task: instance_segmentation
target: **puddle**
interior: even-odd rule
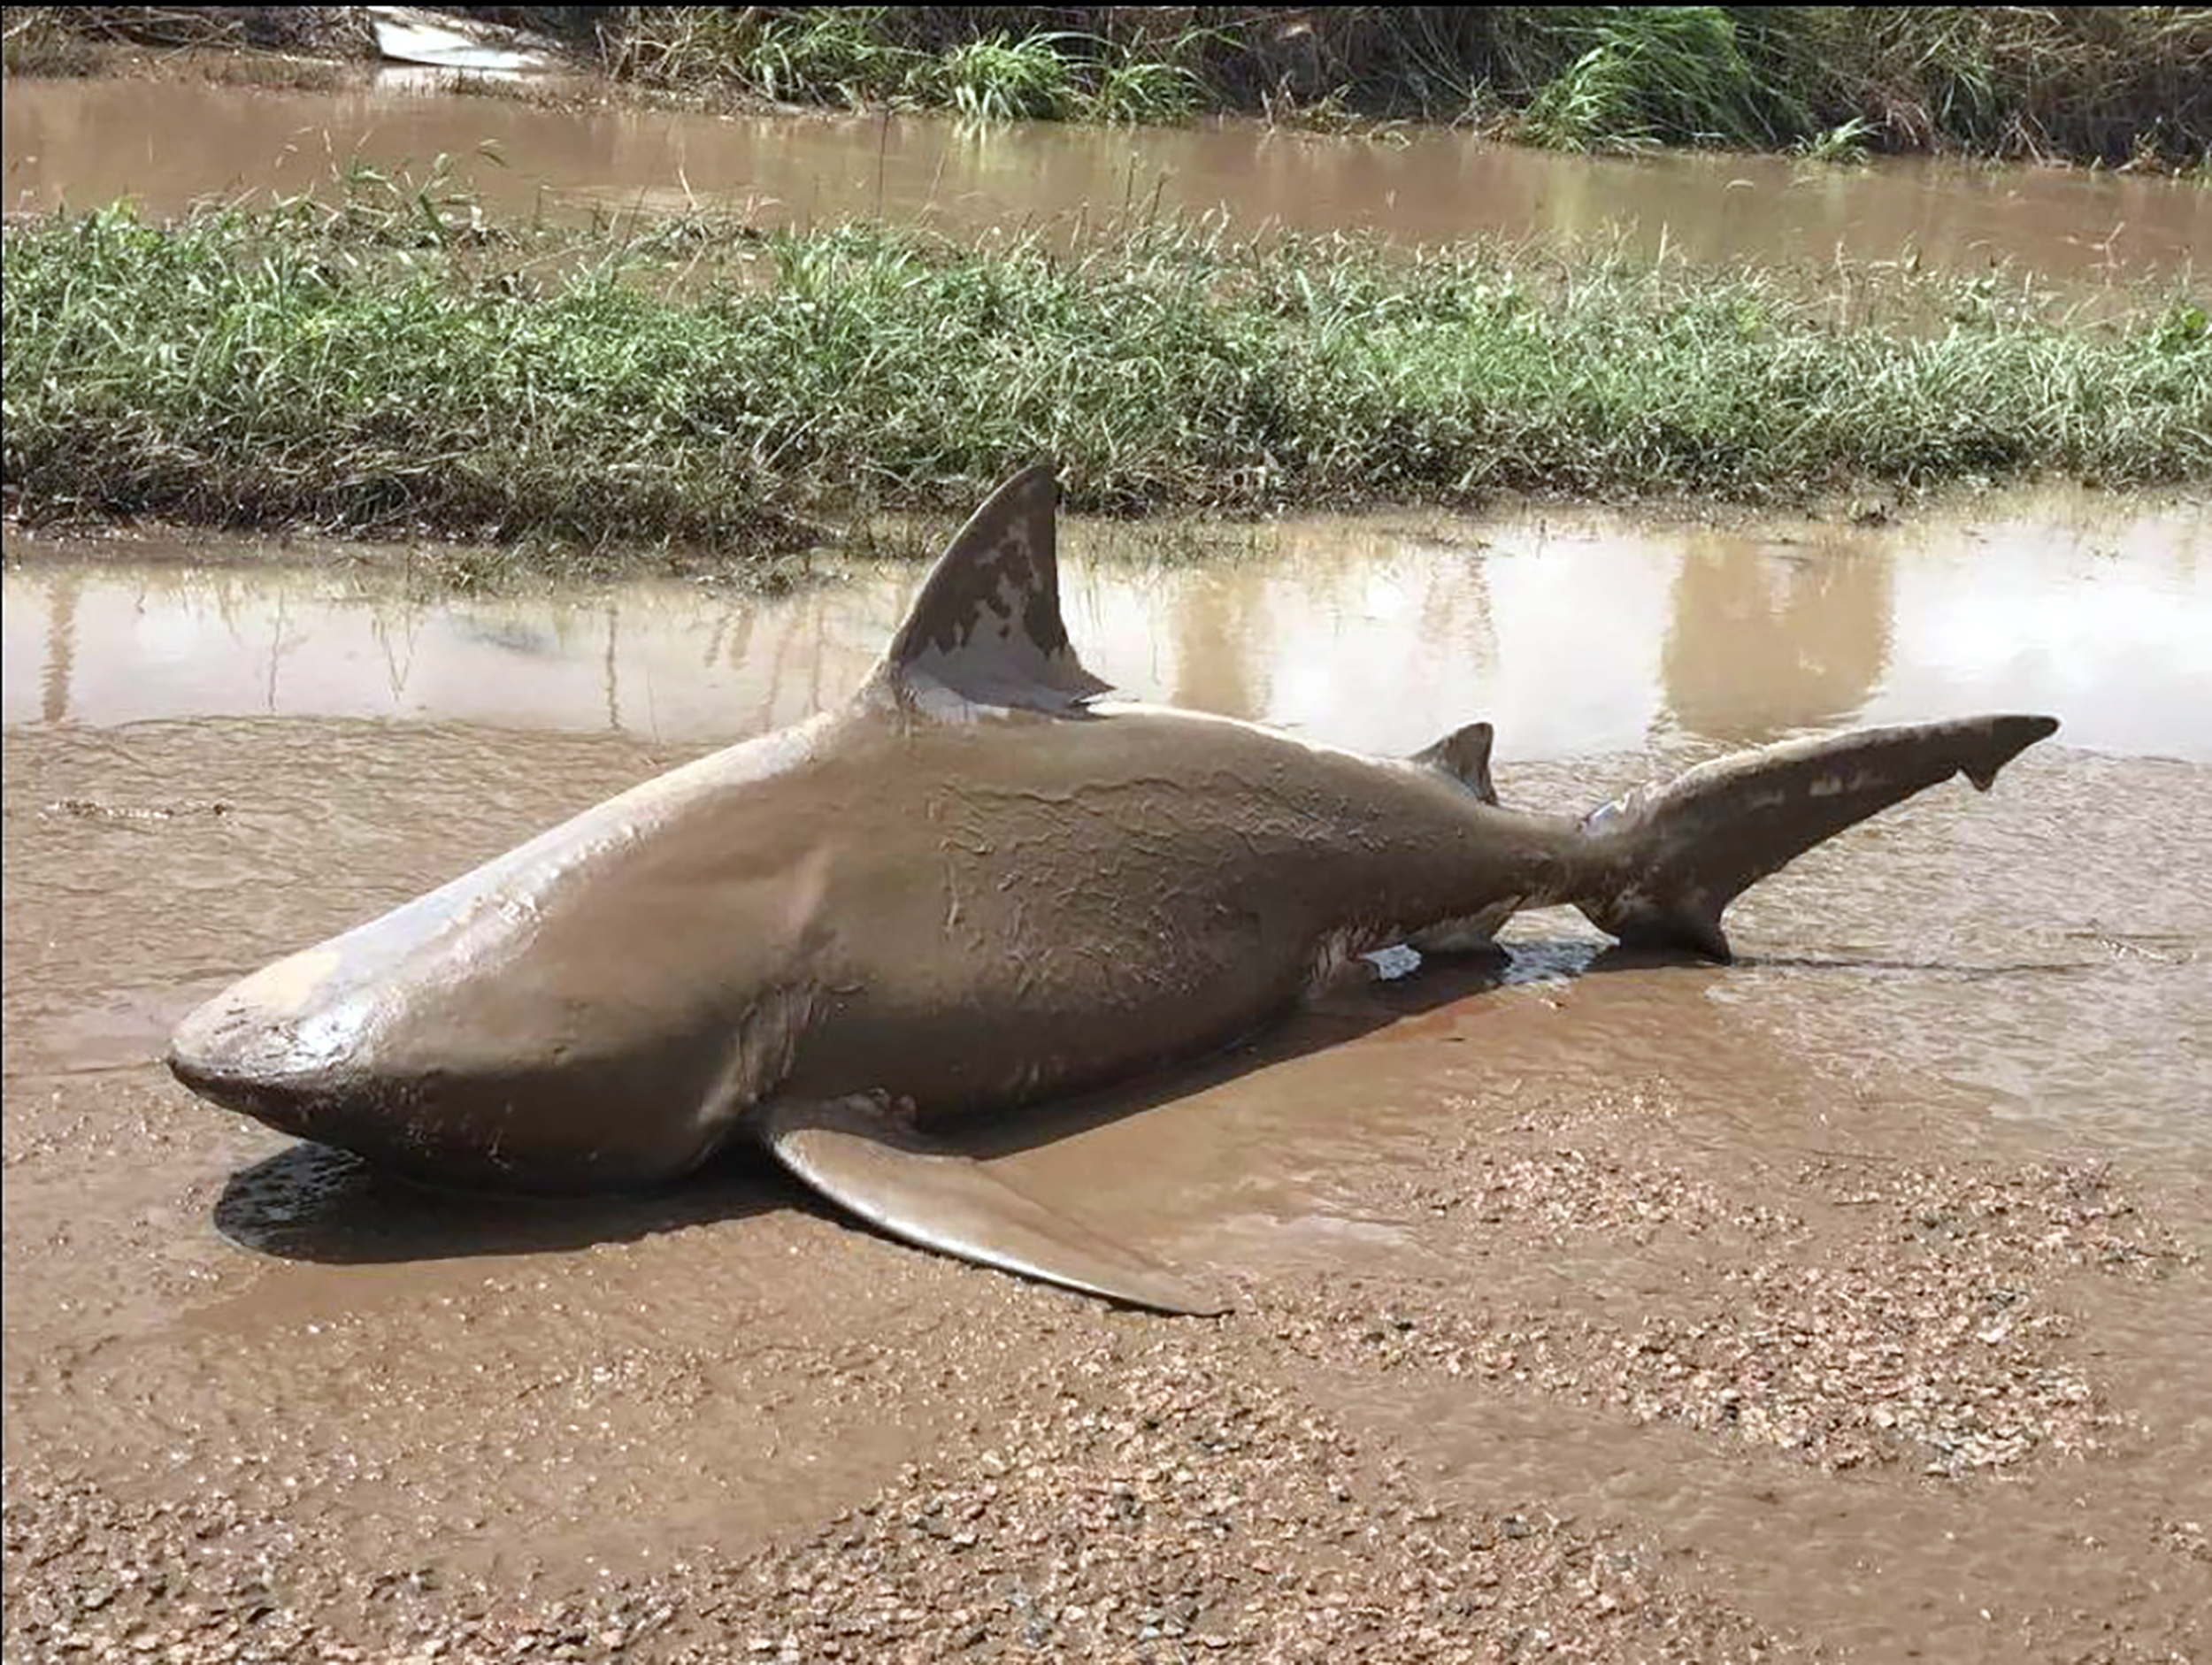
[[[1409,750],[1479,713],[1497,724],[1502,757],[1531,759],[1629,752],[1671,741],[1745,745],[1801,729],[2022,708],[2062,713],[2070,748],[2212,762],[2212,517],[2200,504],[2053,492],[1993,500],[1888,528],[1839,526],[1794,517],[1716,526],[1655,525],[1607,512],[1544,510],[1471,521],[1419,516],[1284,523],[1258,529],[1235,559],[1164,564],[1140,530],[1076,526],[1066,533],[1065,610],[1090,664],[1131,696],[1265,720],[1365,750]],[[856,566],[834,581],[767,600],[682,579],[649,580],[576,593],[424,600],[399,579],[306,567],[225,566],[217,546],[140,541],[145,558],[73,562],[69,544],[18,537],[5,579],[0,719],[108,726],[157,718],[238,716],[456,721],[705,744],[792,723],[845,696],[872,664],[920,580],[914,564]]]
[[[1732,265],[1895,259],[1909,249],[1929,265],[1968,272],[2007,262],[2077,288],[2187,272],[2212,241],[2212,193],[2169,180],[1903,160],[1860,170],[1823,167],[1772,157],[1674,155],[1637,159],[1558,156],[1440,131],[1416,131],[1399,143],[1322,138],[1235,121],[1133,131],[1048,125],[979,130],[929,118],[717,117],[624,110],[557,111],[489,97],[394,87],[308,94],[161,81],[10,81],[0,127],[6,204],[13,211],[134,197],[153,215],[172,215],[199,197],[327,189],[334,169],[357,156],[384,169],[458,157],[491,208],[506,214],[734,209],[765,225],[818,225],[858,216],[922,223],[955,234],[1125,215],[1222,215],[1237,233],[1361,231],[1414,244],[1487,234],[1559,242],[1621,234],[1640,249]]]

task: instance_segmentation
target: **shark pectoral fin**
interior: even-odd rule
[[[1137,1307],[1182,1315],[1210,1316],[1226,1311],[1229,1302],[1194,1281],[1050,1209],[1010,1186],[974,1160],[931,1146],[869,1099],[847,1099],[823,1103],[772,1105],[760,1114],[766,1144],[780,1162],[810,1188],[895,1238],[909,1243]]]

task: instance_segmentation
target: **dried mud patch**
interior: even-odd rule
[[[1747,1660],[1773,1656],[1777,1639],[1720,1601],[1655,1569],[1653,1553],[1617,1535],[1530,1513],[1445,1511],[1426,1501],[1401,1459],[1367,1446],[1290,1388],[1253,1381],[1233,1331],[1191,1329],[1138,1351],[1102,1339],[1013,1386],[1024,1408],[968,1453],[902,1469],[895,1483],[808,1535],[726,1563],[703,1561],[573,1600],[497,1600],[481,1587],[443,1588],[428,1568],[349,1577],[310,1525],[280,1529],[212,1496],[136,1508],[86,1487],[9,1478],[8,1561],[10,1657],[136,1656],[168,1660],[626,1658],[919,1661],[1019,1654],[1071,1660],[1507,1660],[1536,1653],[1571,1659]]]
[[[1649,1122],[1616,1117],[1612,1135],[1594,1120],[1574,1129],[1575,1143],[1545,1142],[1527,1128],[1463,1142],[1449,1161],[1394,1199],[1447,1260],[1484,1267],[1484,1296],[1469,1302],[1463,1285],[1394,1284],[1349,1302],[1316,1291],[1272,1298],[1270,1319],[1285,1342],[1309,1358],[1357,1369],[1422,1369],[1548,1394],[1772,1448],[1826,1470],[1903,1464],[1945,1479],[2087,1454],[2122,1424],[2096,1373],[2093,1290],[2101,1278],[2139,1283],[2194,1275],[2202,1257],[2146,1209],[2107,1164],[2047,1158],[2022,1163],[1918,1162],[1822,1155],[1786,1170],[1706,1171],[1652,1153]]]
[[[1673,1168],[1579,1145],[1559,1145],[1534,1154],[1462,1148],[1457,1163],[1471,1185],[1422,1185],[1412,1199],[1435,1215],[1463,1211],[1484,1227],[1509,1226],[1520,1234],[1558,1244],[1578,1233],[1601,1231],[1619,1240],[1648,1245],[1670,1231],[1701,1236],[1724,1231],[1760,1240],[1802,1230],[1799,1216],[1759,1201],[1729,1195],[1720,1186]]]
[[[1917,1462],[1932,1476],[2012,1467],[2037,1454],[2080,1454],[2112,1419],[2083,1370],[2062,1355],[2072,1325],[2067,1316],[2041,1309],[2033,1292],[1947,1261],[1913,1266],[1864,1255],[1833,1267],[1772,1263],[1727,1270],[1720,1300],[1695,1320],[1655,1316],[1625,1335],[1593,1335],[1572,1390],[1622,1406],[1640,1421],[1664,1418],[1776,1446],[1834,1470],[1871,1462]]]
[[[2154,1522],[2153,1531],[2155,1540],[2172,1554],[2199,1564],[2212,1566],[2212,1536],[2208,1536],[2206,1525],[2199,1521],[2161,1518]]]
[[[1070,1387],[1055,1405],[1018,1417],[973,1468],[952,1476],[914,1474],[902,1491],[793,1551],[754,1565],[731,1592],[747,1615],[781,1622],[755,1640],[785,1656],[945,1657],[960,1649],[1035,1650],[1057,1658],[1178,1658],[1217,1653],[1279,1659],[1495,1659],[1548,1649],[1566,1657],[1748,1658],[1770,1650],[1773,1640],[1723,1606],[1662,1581],[1633,1547],[1547,1519],[1443,1511],[1425,1503],[1402,1465],[1279,1387],[1261,1386],[1195,1347],[1171,1342],[1128,1367],[1094,1355],[1083,1370],[1111,1385],[1102,1400]]]
[[[1993,1264],[2027,1268],[2083,1267],[2138,1278],[2164,1278],[2200,1264],[2201,1254],[2144,1208],[2108,1163],[2052,1159],[2014,1167],[1910,1166],[1883,1175],[1835,1158],[1809,1164],[1803,1178],[1826,1189],[1834,1203],[1873,1209],[1895,1241],[1976,1255]]]

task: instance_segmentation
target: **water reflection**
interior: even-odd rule
[[[1232,713],[1267,709],[1271,690],[1264,683],[1266,666],[1240,648],[1244,639],[1266,633],[1268,602],[1264,595],[1248,598],[1234,572],[1196,574],[1171,623],[1174,671],[1168,694],[1172,703],[1195,710]]]
[[[82,586],[82,572],[65,569],[56,573],[47,593],[46,653],[38,682],[40,718],[46,723],[57,723],[69,715],[70,696],[77,636],[76,613]],[[13,658],[12,647],[8,657]]]
[[[1661,662],[1665,699],[1673,721],[1690,733],[1714,740],[1745,740],[1776,730],[1827,726],[1863,709],[1889,668],[1893,554],[1819,537],[1787,543],[1763,543],[1744,536],[1695,534],[1687,541],[1676,575]]]
[[[0,117],[9,208],[98,203],[129,195],[159,215],[207,196],[326,189],[337,167],[356,156],[384,169],[457,157],[490,207],[507,214],[733,208],[764,224],[810,225],[861,216],[923,222],[955,233],[1139,214],[1224,214],[1236,230],[1360,231],[1425,243],[1487,234],[1568,240],[1620,232],[1646,251],[1663,247],[1702,262],[1763,263],[1893,258],[1909,246],[1931,265],[1975,271],[2005,260],[2078,287],[2188,268],[2212,240],[2212,194],[2171,180],[1906,161],[1849,171],[1754,157],[1579,157],[1498,146],[1463,134],[1423,130],[1396,145],[1294,134],[1240,121],[1136,131],[1048,125],[980,130],[929,118],[718,117],[634,110],[550,110],[487,97],[360,87],[322,94],[252,90],[186,81],[11,80]],[[501,165],[474,163],[489,148]]]
[[[1071,526],[1064,595],[1071,626],[1090,664],[1129,694],[1271,721],[1368,750],[1409,749],[1478,715],[1494,719],[1509,758],[1640,751],[1663,735],[1735,746],[1808,728],[2008,707],[2053,710],[2066,717],[2068,743],[2118,753],[2212,759],[2212,534],[2203,506],[2047,492],[1891,528],[1835,527],[1806,521],[1660,525],[1601,512],[1524,511],[1477,521],[1425,517],[1314,520],[1264,528],[1249,554],[1212,561],[1138,559],[1154,533]],[[673,580],[503,597],[426,599],[402,582],[299,567],[189,564],[150,546],[148,564],[70,560],[68,547],[17,539],[5,579],[4,720],[96,725],[212,715],[447,719],[529,729],[607,729],[702,744],[789,724],[843,697],[867,671],[919,582],[912,564],[859,565],[841,581],[771,599]]]

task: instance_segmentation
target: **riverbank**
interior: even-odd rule
[[[1578,150],[1717,145],[1852,162],[1875,153],[1935,152],[2163,169],[2201,169],[2212,141],[2212,12],[2201,8],[1584,6],[1318,8],[658,7],[456,8],[490,22],[534,28],[577,69],[613,87],[732,108],[781,104],[952,110],[972,119],[1169,124],[1209,112],[1253,113],[1288,126],[1337,127],[1406,121],[1469,126],[1514,142]],[[14,72],[52,74],[112,69],[117,50],[206,51],[216,73],[293,86],[373,52],[363,8],[8,7],[7,65]]]
[[[1242,242],[1196,226],[1137,225],[1051,240],[1040,232],[964,245],[878,226],[765,233],[741,221],[683,216],[629,231],[495,220],[449,184],[357,175],[339,206],[203,211],[159,225],[119,210],[16,220],[4,233],[7,511],[27,524],[153,516],[190,525],[454,536],[561,545],[789,549],[821,504],[957,510],[991,480],[1039,455],[1059,458],[1073,505],[1111,511],[1466,503],[1507,490],[1587,500],[1687,495],[1752,503],[2053,473],[2121,487],[2212,478],[2212,334],[2202,307],[2177,288],[2114,323],[2086,324],[2021,280],[1836,267],[1816,275],[1717,272],[1676,262],[1469,244],[1409,253],[1348,238]]]

